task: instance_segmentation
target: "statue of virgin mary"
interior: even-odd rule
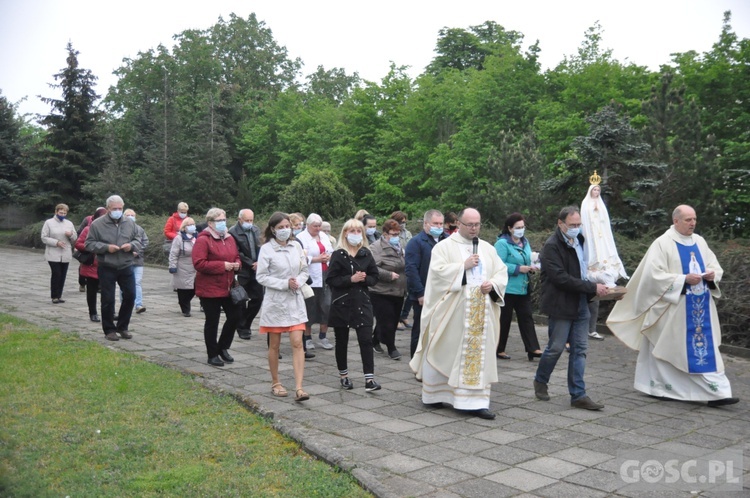
[[[629,278],[620,259],[616,248],[611,226],[608,210],[601,197],[600,176],[595,172],[590,178],[590,186],[581,204],[582,229],[588,256],[588,280],[606,285],[611,288],[615,287],[618,278]]]

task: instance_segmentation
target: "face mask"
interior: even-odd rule
[[[514,237],[518,238],[519,239],[523,237],[525,232],[525,228],[521,228],[519,229],[514,229],[513,232]]]
[[[227,228],[226,225],[226,221],[216,221],[218,222],[214,222],[214,224],[215,230],[221,233],[225,232]]]
[[[196,232],[196,226],[194,225],[190,225],[186,227],[186,232],[192,234]]]
[[[429,233],[434,237],[437,237],[443,234],[443,228],[439,227],[430,227]]]
[[[297,229],[294,229],[293,232],[295,236],[302,232],[304,230],[301,228]]]
[[[128,216],[126,217],[135,223],[136,217],[132,215],[130,215]]]
[[[401,222],[403,223],[399,223],[400,228],[405,228],[406,224],[405,222]]]
[[[376,231],[376,228],[367,228],[366,231],[367,235],[374,235]]]
[[[179,217],[182,219],[186,218],[187,217],[187,213],[180,213],[182,212],[178,213]]]
[[[56,215],[56,217],[60,220],[58,221],[62,221],[66,219],[66,216],[64,215]]]
[[[569,239],[575,239],[580,233],[580,228],[568,228],[566,235]]]
[[[123,214],[123,211],[121,210],[114,210],[109,212],[109,214],[112,219],[117,220],[121,219]]]
[[[392,237],[389,239],[389,243],[393,246],[399,246],[400,240],[400,239],[397,235],[396,237]]]
[[[241,225],[244,231],[245,230],[249,230],[253,227],[253,223],[251,222],[243,222]]]
[[[359,246],[362,242],[363,239],[361,234],[348,234],[347,236],[347,240],[351,246]]]
[[[276,230],[275,235],[276,239],[280,241],[287,241],[291,235],[293,231],[289,228],[283,228],[285,229],[280,229]]]

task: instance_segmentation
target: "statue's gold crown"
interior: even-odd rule
[[[589,179],[591,185],[598,185],[601,183],[602,179],[597,173],[596,169],[593,175],[590,176]]]

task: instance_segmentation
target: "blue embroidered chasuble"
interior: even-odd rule
[[[686,316],[686,331],[688,372],[693,373],[709,373],[717,371],[715,352],[712,333],[710,304],[711,294],[705,282],[701,281],[698,285],[687,285],[685,306]],[[683,274],[694,273],[704,273],[706,269],[697,245],[687,246],[676,242],[682,265]]]

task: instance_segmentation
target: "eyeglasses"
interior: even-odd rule
[[[459,223],[471,229],[479,228],[481,227],[481,223],[476,223],[466,224],[459,220]]]

